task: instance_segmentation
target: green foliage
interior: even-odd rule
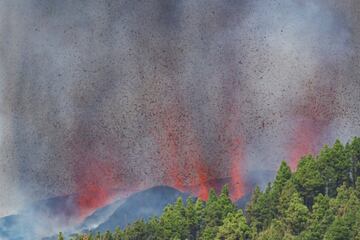
[[[261,232],[257,237],[254,238],[257,240],[276,240],[283,239],[284,235],[284,225],[281,221],[277,220],[273,220],[271,224],[266,230]]]
[[[140,219],[126,227],[123,231],[117,228],[114,233],[109,232],[93,235],[77,235],[73,240],[88,240],[92,239],[105,240],[186,240],[302,240],[360,240],[360,138],[355,138],[344,146],[338,139],[332,148],[325,146],[320,152],[318,156],[305,156],[300,160],[296,171],[293,174],[284,160],[280,166],[273,183],[269,183],[264,191],[256,187],[246,208],[245,214],[230,201],[228,186],[224,186],[219,196],[214,190],[210,190],[208,201],[204,202],[200,199],[188,198],[185,204],[180,197],[174,204],[168,205],[164,210],[162,215],[145,221]],[[64,236],[60,232],[57,240],[63,240]]]
[[[280,192],[281,192],[282,188],[289,179],[291,178],[292,174],[290,168],[285,161],[282,161],[279,169],[276,176],[273,186],[273,191]]]
[[[124,239],[124,234],[118,226],[115,230],[114,235],[113,233],[114,240],[120,240]]]
[[[215,239],[218,229],[218,227],[216,226],[206,226],[202,232],[200,233],[199,240],[211,240]]]
[[[274,216],[274,205],[272,201],[272,196],[270,193],[271,185],[268,185],[268,186],[265,192],[259,194],[256,201],[252,201],[252,204],[248,206],[248,214],[252,228],[259,232],[267,228],[270,224]]]
[[[351,161],[351,176],[353,185],[357,184],[356,183],[357,178],[360,177],[360,139],[359,137],[355,137],[350,144],[347,144],[347,148],[350,153]]]
[[[247,225],[246,220],[242,212],[242,210],[238,210],[238,211],[231,213],[229,213],[226,217],[223,222],[223,225],[219,227],[218,232],[216,236],[216,240],[244,240],[248,239],[251,234],[251,231],[249,226]]]
[[[203,209],[204,203],[199,199],[197,199],[195,203],[193,199],[189,197],[186,203],[185,216],[187,220],[188,234],[188,239],[193,240],[191,239],[196,239],[200,232],[200,231],[202,224]]]
[[[351,239],[351,231],[350,229],[345,222],[343,218],[336,217],[336,218],[332,224],[330,226],[324,237],[324,240],[347,240]]]
[[[329,225],[333,222],[335,215],[334,211],[335,210],[330,207],[330,198],[321,194],[319,194],[315,199],[311,215],[308,221],[308,226],[309,226],[302,234],[302,240],[319,240],[323,239],[325,233]]]
[[[351,181],[351,167],[352,167],[350,150],[352,145],[345,148],[338,139],[332,148],[325,146],[320,153],[318,157],[319,171],[322,177],[325,184],[325,194],[326,194],[332,197],[336,197],[336,189],[344,183],[349,185]]]
[[[59,232],[58,237],[57,239],[60,240],[64,240],[64,238],[62,232]]]
[[[325,182],[321,175],[319,167],[319,163],[311,156],[306,156],[300,160],[296,173],[294,175],[294,180],[295,184],[301,195],[304,199],[305,203],[308,207],[312,207],[314,197],[320,193],[325,193]]]
[[[305,228],[307,224],[307,223],[309,212],[308,208],[304,205],[302,200],[300,196],[296,191],[292,196],[289,205],[288,209],[285,211],[285,215],[284,220],[289,230],[292,234],[297,235],[301,233]]]
[[[291,179],[292,175],[290,168],[285,161],[282,161],[280,167],[278,171],[273,185],[269,191],[268,202],[268,208],[270,209],[271,213],[271,219],[267,219],[270,220],[279,215],[279,211],[278,207],[281,194],[284,187],[290,179]]]
[[[282,190],[288,183],[292,176],[291,170],[285,161],[282,161],[273,185],[269,184],[266,189],[265,192],[261,193],[259,188],[256,188],[253,194],[253,197],[250,203],[247,207],[248,219],[251,225],[251,228],[257,233],[267,228],[275,217],[280,215],[282,210],[283,209],[279,209],[281,198]]]
[[[160,218],[160,224],[162,227],[163,232],[165,239],[169,239],[173,238],[184,239],[188,238],[190,235],[188,223],[188,221],[186,217],[186,210],[183,204],[182,198],[178,198],[178,199],[174,205],[167,206],[164,211],[163,215]]]
[[[288,181],[283,188],[283,189],[280,195],[278,204],[277,205],[277,212],[279,213],[279,217],[284,217],[286,212],[289,207],[290,202],[293,196],[293,194],[298,193],[298,192],[295,186],[294,181]]]
[[[298,165],[297,171],[289,177],[284,163],[282,163],[273,186],[269,185],[263,193],[257,188],[253,194],[253,198],[247,206],[247,218],[253,231],[253,239],[290,239],[309,240],[332,239],[351,239],[360,238],[359,229],[360,223],[359,214],[360,181],[359,176],[360,142],[359,138],[354,138],[350,144],[343,145],[337,140],[332,148],[325,146],[317,157],[306,156],[301,159]],[[276,207],[274,212],[274,204]]]
[[[135,222],[127,227],[124,232],[124,240],[130,240],[147,239],[150,237],[152,237],[151,232],[152,231],[148,231],[148,225],[143,220],[139,220]]]

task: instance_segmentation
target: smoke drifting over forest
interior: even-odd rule
[[[268,179],[258,172],[275,171],[283,158],[294,168],[301,155],[317,151],[324,143],[332,144],[338,136],[344,141],[360,133],[360,51],[359,20],[360,4],[355,0],[276,0],[231,0],[227,1],[205,0],[122,0],[56,1],[28,0],[16,1],[6,0],[0,2],[0,170],[0,216],[9,213],[19,208],[24,200],[31,201],[52,196],[79,192],[78,202],[84,212],[99,206],[111,198],[108,190],[120,188],[128,191],[163,184],[183,189],[189,186],[199,186],[193,193],[205,198],[210,180],[231,177],[230,186],[234,200],[243,195],[250,178],[263,185]]]

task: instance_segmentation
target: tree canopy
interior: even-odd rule
[[[205,202],[190,196],[185,202],[180,198],[174,203],[167,206],[164,210],[162,215],[146,221],[141,219],[129,225],[124,229],[118,229],[113,233],[109,232],[93,235],[78,235],[72,238],[76,240],[92,239],[101,240],[130,240],[155,239],[222,240],[347,240],[353,239],[360,240],[360,138],[355,138],[344,146],[338,139],[332,147],[325,146],[317,156],[306,155],[300,159],[296,170],[292,172],[285,161],[281,162],[279,169],[273,183],[269,183],[265,189],[255,186],[251,199],[244,210],[238,209],[230,199],[228,186],[224,186],[220,194],[216,194],[214,190],[209,191],[209,199]],[[63,240],[64,236],[61,232],[57,238]]]

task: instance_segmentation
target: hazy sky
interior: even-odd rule
[[[101,187],[120,188],[141,188],[161,184],[174,186],[178,184],[191,185],[206,179],[240,176],[237,180],[246,182],[250,177],[262,184],[266,181],[259,172],[276,170],[281,160],[285,159],[293,166],[299,156],[308,152],[316,152],[323,143],[332,144],[337,137],[346,142],[351,136],[360,135],[360,3],[356,0],[196,0],[79,0],[75,1],[13,0],[1,0],[0,8],[0,215],[8,214],[19,208],[23,202],[90,189],[95,184]]]

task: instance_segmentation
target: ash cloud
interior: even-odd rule
[[[240,146],[243,157],[239,159],[241,180],[251,179],[261,184],[269,180],[256,173],[260,171],[274,171],[281,160],[309,151],[315,151],[323,144],[333,142],[336,137],[346,141],[352,136],[360,134],[359,117],[360,86],[359,75],[360,38],[359,33],[359,4],[354,0],[338,1],[265,1],[261,0],[201,1],[180,0],[120,1],[111,0],[94,1],[8,1],[0,2],[0,70],[1,102],[0,106],[1,140],[1,214],[9,213],[21,205],[21,198],[30,201],[73,192],[93,191],[93,183],[99,183],[99,188],[143,188],[173,181],[172,168],[175,163],[181,180],[186,184],[199,183],[200,174],[191,172],[200,164],[208,178],[225,178],[230,176],[232,165],[231,149]],[[306,146],[299,147],[299,141],[307,140],[311,132],[311,142]]]

